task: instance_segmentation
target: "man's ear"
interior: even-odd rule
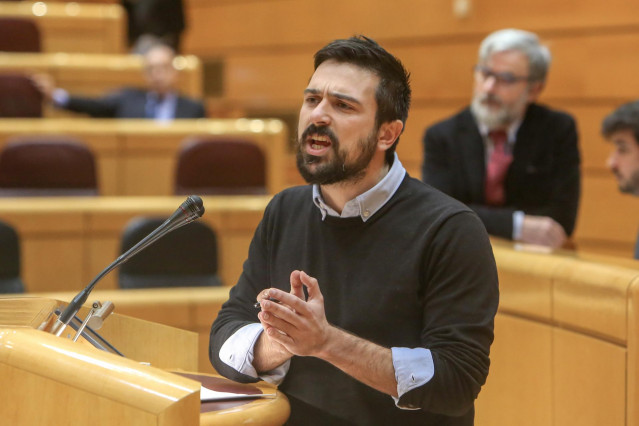
[[[539,97],[545,86],[545,82],[535,82],[530,84],[529,91],[529,102],[536,102]]]
[[[395,142],[400,135],[403,129],[403,122],[398,119],[393,121],[384,123],[380,126],[378,133],[378,147],[384,151],[390,148]]]

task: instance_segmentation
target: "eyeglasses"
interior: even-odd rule
[[[480,75],[483,80],[487,80],[489,78],[494,78],[497,84],[507,85],[511,85],[521,81],[532,81],[529,77],[517,76],[509,72],[495,72],[485,66],[475,65],[473,70]]]

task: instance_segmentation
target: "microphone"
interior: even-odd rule
[[[166,221],[135,245],[120,256],[100,273],[81,291],[77,294],[65,309],[59,316],[53,326],[52,333],[59,336],[80,308],[86,301],[90,293],[97,282],[112,270],[129,260],[133,256],[170,232],[183,226],[201,217],[205,211],[202,200],[199,196],[190,195]]]

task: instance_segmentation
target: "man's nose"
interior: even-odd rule
[[[486,93],[492,93],[495,91],[497,84],[497,80],[495,76],[489,76],[485,77],[481,84],[482,91]]]
[[[608,157],[606,161],[606,164],[609,169],[613,171],[616,170],[617,166],[617,157],[615,151],[608,156]]]
[[[311,113],[310,118],[311,122],[316,125],[327,125],[331,123],[331,118],[330,113],[329,102],[325,99],[317,104]]]

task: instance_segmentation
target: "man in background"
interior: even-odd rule
[[[490,34],[480,45],[477,65],[474,69],[474,91],[471,105],[453,116],[426,129],[424,140],[423,180],[466,204],[476,211],[491,235],[526,243],[542,245],[554,248],[562,247],[575,228],[580,192],[580,159],[575,122],[571,116],[535,103],[544,88],[551,57],[549,50],[540,44],[536,34],[514,29],[506,29]]]
[[[394,151],[407,118],[411,94],[407,72],[396,58],[365,36],[331,42],[315,54],[315,70],[304,92],[299,118],[297,166],[308,185],[290,188],[276,195],[268,205],[253,238],[243,272],[212,326],[209,354],[216,371],[236,381],[254,382],[261,378],[277,384],[290,400],[291,415],[287,425],[473,425],[474,401],[487,377],[498,293],[496,268],[488,236],[479,219],[469,208],[409,176]]]
[[[33,80],[45,98],[51,101],[56,107],[79,113],[84,113],[97,118],[146,118],[162,121],[169,121],[175,119],[185,119],[204,118],[206,114],[203,104],[199,101],[180,95],[176,87],[178,76],[178,70],[174,67],[175,51],[170,47],[163,44],[157,44],[149,49],[143,57],[144,65],[144,75],[147,85],[146,89],[130,88],[125,88],[98,98],[90,98],[71,95],[66,90],[56,88],[50,76],[42,74],[33,76]]]
[[[602,124],[602,133],[605,138],[614,144],[614,149],[608,158],[607,165],[614,174],[618,182],[619,190],[623,193],[639,196],[639,100],[622,105],[605,118]],[[639,236],[635,248],[634,258],[639,260]]]

